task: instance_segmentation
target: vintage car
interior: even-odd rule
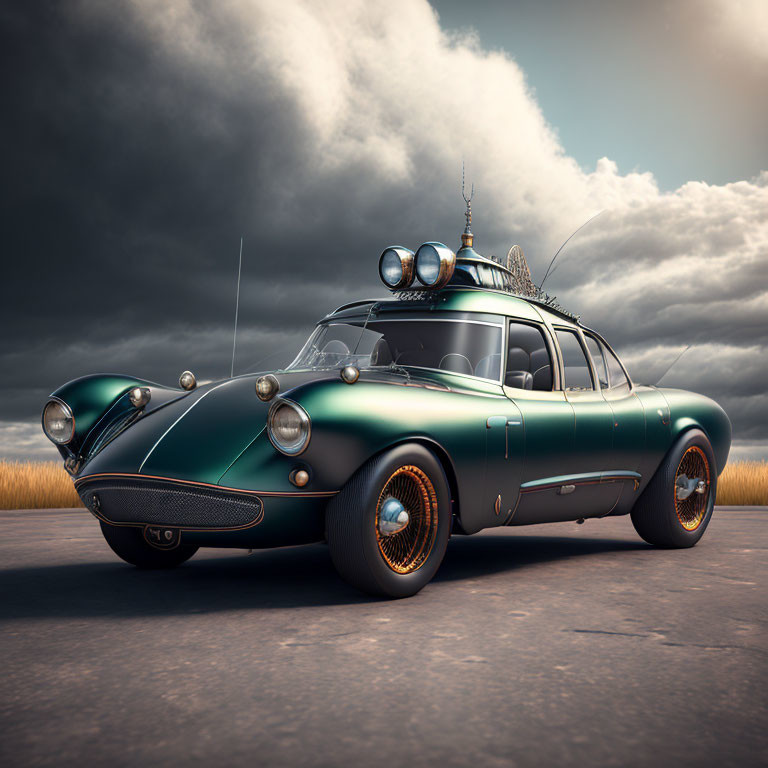
[[[679,390],[635,385],[607,342],[536,289],[517,246],[504,264],[475,252],[469,220],[458,253],[439,243],[425,243],[415,253],[398,245],[383,251],[378,272],[391,294],[387,299],[347,303],[321,320],[294,361],[279,372],[237,376],[199,386],[191,372],[183,372],[177,389],[122,375],[91,375],[68,383],[53,393],[43,410],[44,433],[57,445],[84,504],[99,521],[108,545],[125,561],[141,568],[171,568],[189,559],[199,547],[263,548],[326,541],[339,575],[364,592],[392,597],[412,596],[430,581],[443,559],[451,534],[472,534],[484,529],[630,514],[639,535],[659,547],[691,547],[701,538],[712,516],[718,476],[728,457],[732,429],[724,411],[709,398]]]

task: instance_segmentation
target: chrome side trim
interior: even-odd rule
[[[621,470],[614,470],[558,476],[529,481],[521,484],[520,493],[526,493],[557,488],[567,485],[573,485],[577,486],[586,484],[605,483],[617,481],[630,481],[639,482],[642,476],[635,471]]]

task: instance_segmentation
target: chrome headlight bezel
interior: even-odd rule
[[[421,245],[415,255],[415,274],[420,283],[428,290],[437,290],[445,286],[452,277],[456,263],[456,254],[449,248],[440,242],[430,241]],[[435,259],[436,263],[425,266],[425,262],[429,259]],[[430,274],[428,280],[427,273],[428,269]]]
[[[47,438],[56,445],[65,445],[71,442],[74,437],[75,431],[75,419],[71,409],[66,402],[56,397],[51,397],[46,404],[43,409],[41,420],[43,431]],[[63,418],[71,422],[71,427],[68,435],[58,439],[48,430],[47,417],[49,410],[54,407],[61,409]]]
[[[379,259],[379,274],[380,278],[387,288],[392,291],[407,289],[412,284],[414,277],[414,253],[410,250],[401,246],[391,246],[384,250]],[[384,264],[394,261],[395,272],[392,273],[392,279],[386,278],[387,268]]]
[[[305,451],[309,443],[311,435],[311,419],[305,410],[299,404],[285,398],[278,398],[270,406],[267,417],[267,434],[270,441],[277,450],[285,455],[292,456],[297,456]],[[292,442],[283,441],[278,433],[279,429],[275,424],[275,419],[279,409],[289,408],[298,416],[300,423],[301,438]]]

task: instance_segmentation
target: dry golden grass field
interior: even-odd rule
[[[82,506],[69,476],[58,462],[26,462],[0,461],[0,509],[60,508]],[[719,505],[768,505],[768,461],[743,461],[729,464],[720,478],[717,499]]]

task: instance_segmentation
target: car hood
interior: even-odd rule
[[[152,408],[88,458],[77,478],[98,474],[126,474],[179,479],[217,485],[233,464],[264,431],[270,403],[259,400],[255,392],[255,380],[264,373],[257,373],[202,385],[188,394]],[[364,386],[366,382],[449,390],[457,386],[450,375],[436,372],[429,376],[416,376],[401,369],[361,370],[360,383],[352,386]],[[279,396],[302,398],[306,384],[331,379],[343,387],[337,368],[305,371],[275,372],[280,385]]]
[[[260,374],[254,374],[203,385],[188,395],[150,411],[122,432],[85,463],[79,477],[100,473],[121,474],[138,474],[157,477],[167,477],[216,484],[231,465],[265,428],[269,404],[259,400],[255,393],[255,381]],[[310,381],[339,376],[336,371],[308,371],[277,374],[281,394]]]

